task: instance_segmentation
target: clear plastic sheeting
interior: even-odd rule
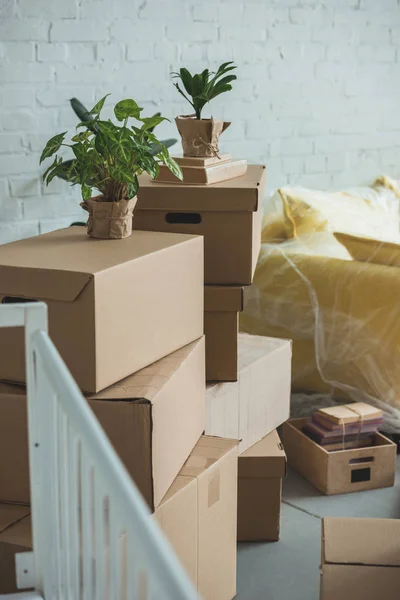
[[[336,401],[365,401],[384,410],[385,431],[400,434],[400,267],[377,264],[371,260],[354,260],[346,247],[337,240],[329,227],[282,241],[268,242],[268,236],[275,237],[280,225],[276,211],[273,215],[266,215],[262,237],[263,243],[253,284],[245,289],[245,309],[241,316],[241,330],[252,334],[293,339],[292,387],[297,415],[311,414],[313,407],[327,406]],[[375,194],[374,205],[381,207],[380,229],[388,218],[388,236],[382,235],[382,239],[394,239],[393,218],[398,232],[398,218],[393,212],[393,203],[398,200],[394,192],[382,186],[381,195],[372,187],[368,203]],[[363,233],[362,224],[358,221],[355,234]],[[341,226],[338,215],[335,219],[335,231]],[[296,215],[298,230],[302,225],[301,216]],[[318,211],[316,222],[321,223],[323,215]],[[366,227],[365,237],[371,237],[371,231]],[[287,211],[282,222],[287,227]],[[344,230],[351,234],[351,224]]]

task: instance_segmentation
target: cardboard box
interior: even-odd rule
[[[204,430],[205,422],[205,390],[204,337],[116,384],[94,396],[89,396],[89,403],[117,452],[151,508],[158,505],[167,491]],[[24,390],[16,386],[0,385],[0,501],[29,503],[29,478],[26,409],[26,399]]]
[[[238,541],[278,541],[280,536],[280,519],[282,488],[282,479],[286,474],[286,457],[282,444],[276,431],[273,431],[240,455],[238,459],[238,516],[237,533]]]
[[[245,175],[247,168],[247,161],[242,159],[240,160],[230,160],[209,165],[199,166],[188,165],[181,162],[181,167],[184,184],[201,185],[209,185]],[[159,169],[159,173],[154,183],[181,183],[181,181],[171,172],[167,166],[162,164]]]
[[[238,313],[243,310],[243,288],[231,286],[214,286],[206,285],[205,289],[204,304],[204,329],[206,340],[206,377],[208,381],[237,381],[238,375]]]
[[[0,246],[0,300],[4,302],[18,298],[42,300],[48,304],[50,335],[79,386],[86,392],[98,392],[200,337],[203,331],[203,243],[200,237],[161,234],[152,232],[134,232],[131,237],[121,240],[97,240],[88,237],[83,227],[72,227]],[[20,382],[25,381],[23,332],[17,329],[1,329],[0,334],[0,380]]]
[[[377,433],[374,440],[374,445],[370,447],[329,452],[306,436],[301,430],[308,421],[307,418],[289,420],[283,427],[283,442],[289,465],[314,485],[318,490],[327,495],[339,494],[392,486],[394,485],[396,462],[396,445],[383,435]]]
[[[189,575],[197,586],[200,597],[204,600],[230,600],[236,595],[236,532],[237,510],[237,441],[202,436],[159,507],[155,513],[155,517],[172,545]]]
[[[188,459],[155,513],[155,517],[198,590],[202,600],[231,600],[236,594],[236,530],[237,508],[237,442],[202,436],[194,448]],[[21,522],[7,530],[7,535],[0,534],[0,593],[16,591],[14,580],[14,553],[31,549],[30,517]],[[10,507],[26,512],[30,510],[19,507]],[[3,583],[3,570],[7,588]],[[2,565],[2,558],[6,559]]]
[[[322,523],[322,559],[320,584],[320,600],[389,600],[393,600],[399,597],[400,583],[400,520],[394,519],[328,518],[323,518]]]
[[[9,594],[18,592],[16,585],[15,554],[21,552],[27,551],[31,549],[32,541],[30,522],[29,516],[31,508],[13,505],[0,504],[0,594]]]
[[[239,453],[244,451],[280,425],[289,418],[290,408],[291,368],[291,341],[244,334],[239,334],[239,374],[237,383],[215,383],[206,385],[206,434],[240,440]]]
[[[134,211],[133,228],[141,230],[196,234],[204,236],[205,269],[205,283],[210,284],[245,285],[251,284],[259,253],[261,240],[262,200],[266,182],[266,170],[264,166],[249,165],[245,176],[206,186],[193,186],[180,183],[153,183],[150,176],[143,175],[139,178],[140,184],[137,203]]]

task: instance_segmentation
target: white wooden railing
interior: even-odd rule
[[[140,495],[49,337],[47,330],[47,306],[41,302],[0,306],[0,327],[25,326],[30,469],[33,551],[16,555],[17,580],[18,588],[36,590],[0,598],[40,600],[194,600],[199,597]]]

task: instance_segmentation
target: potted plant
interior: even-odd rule
[[[101,120],[100,114],[108,95],[98,101],[89,113],[93,120],[84,120],[76,127],[85,129],[72,137],[71,144],[63,143],[67,132],[60,133],[49,140],[42,153],[39,163],[55,154],[54,161],[44,174],[43,179],[48,185],[54,177],[62,173],[64,178],[73,184],[81,185],[83,203],[80,205],[89,212],[88,233],[91,237],[121,239],[131,235],[133,210],[138,189],[138,177],[143,171],[148,173],[154,178],[158,176],[160,160],[181,180],[182,174],[178,165],[170,156],[166,146],[157,139],[152,130],[157,125],[167,119],[158,114],[151,117],[141,117],[142,108],[132,99],[126,99],[117,103],[114,108],[114,114],[120,124],[115,124],[110,120]],[[72,149],[74,158],[66,169],[63,159],[56,154],[63,145]],[[127,125],[130,118],[136,119],[140,125]],[[91,189],[95,189],[101,194],[93,197]],[[157,152],[154,156],[154,144],[157,148]]]
[[[232,60],[221,65],[215,73],[206,69],[202,73],[193,75],[185,68],[181,68],[179,72],[172,73],[172,77],[180,80],[186,92],[183,91],[178,82],[174,83],[178,91],[190,104],[194,110],[194,114],[177,116],[175,120],[182,139],[183,152],[185,156],[218,156],[219,149],[218,145],[220,135],[231,123],[219,120],[201,118],[202,110],[206,104],[219,95],[232,89],[231,82],[237,79],[236,75],[228,73],[236,68]]]

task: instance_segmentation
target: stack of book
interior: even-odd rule
[[[365,403],[359,402],[350,404],[317,410],[303,429],[305,434],[328,451],[337,451],[356,448],[367,447],[373,445],[375,436],[383,420],[382,411]]]

